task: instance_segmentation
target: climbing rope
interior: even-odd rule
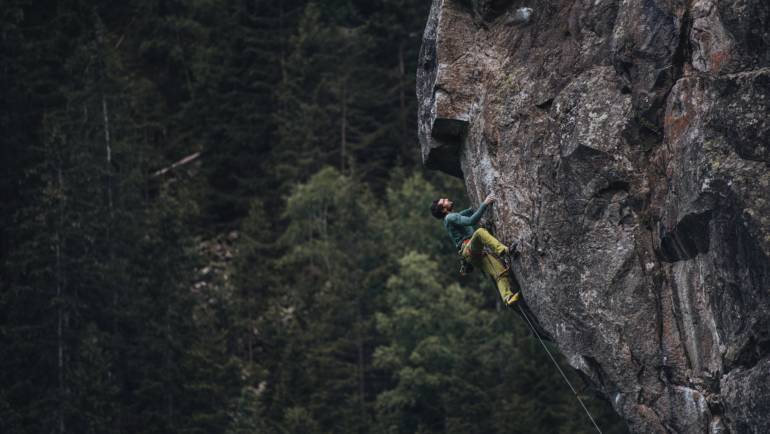
[[[603,433],[582,400],[562,369],[545,344],[543,340],[521,306],[521,301],[516,303],[520,313],[525,319],[530,329],[537,338],[544,349],[571,390],[585,412],[591,422],[599,434]],[[501,261],[506,269],[501,275],[505,274],[511,269],[502,259]],[[507,308],[511,307],[505,303],[503,299],[503,305]],[[497,283],[492,278],[494,287],[497,287]]]
[[[599,434],[603,433],[597,424],[575,389],[545,344],[534,326],[522,308],[519,301],[517,304],[519,311],[525,319],[533,333],[537,338],[563,378],[575,396]]]

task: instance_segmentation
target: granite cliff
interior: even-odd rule
[[[520,240],[521,255],[514,268],[530,309],[573,366],[588,377],[635,432],[770,433],[770,67],[770,2],[764,0],[571,0],[552,1],[480,0],[434,0],[424,35],[418,72],[419,132],[424,165],[463,178],[470,198],[477,203],[489,192],[498,198],[488,221],[502,241]],[[531,17],[521,20],[522,8],[532,8]]]

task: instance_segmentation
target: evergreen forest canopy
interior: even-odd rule
[[[429,216],[427,204],[440,194],[464,198],[460,181],[421,171],[416,140],[414,73],[420,37],[430,4],[423,0],[249,0],[90,0],[7,0],[0,11],[1,155],[0,187],[5,204],[0,211],[0,433],[475,433],[591,433],[591,425],[537,343],[516,316],[499,310],[496,291],[480,277],[458,279],[455,255],[441,226]],[[591,400],[589,405],[605,432],[625,432],[607,403]]]

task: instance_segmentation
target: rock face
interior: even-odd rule
[[[418,73],[419,129],[424,165],[464,178],[470,198],[477,203],[489,192],[498,198],[488,220],[503,241],[520,240],[522,255],[514,267],[530,309],[573,366],[588,376],[635,432],[770,433],[770,79],[770,3],[766,0],[583,0],[542,1],[488,0],[434,0],[424,37]],[[527,6],[534,10],[528,23],[515,19],[516,11]]]

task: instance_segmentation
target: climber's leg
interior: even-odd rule
[[[508,248],[493,236],[484,228],[478,228],[473,234],[468,244],[472,252],[481,252],[484,246],[489,247],[497,256],[502,256],[508,253]]]
[[[507,304],[511,304],[515,302],[520,298],[519,289],[516,283],[515,279],[509,279],[509,269],[498,259],[492,255],[483,253],[483,246],[487,246],[497,255],[502,256],[508,253],[508,248],[495,238],[485,228],[479,228],[474,233],[468,243],[466,243],[463,249],[462,254],[473,266],[482,270],[494,280],[498,290],[503,300]],[[511,281],[514,286],[513,292],[511,288]]]
[[[509,304],[518,300],[518,287],[516,286],[515,279],[509,279],[509,271],[496,257],[482,252],[480,247],[473,251],[472,242],[468,242],[463,250],[463,257],[475,267],[480,269],[492,278],[495,282],[498,290],[504,302]],[[514,290],[511,289],[511,282],[513,282]]]
[[[498,259],[491,255],[485,253],[479,260],[479,266],[483,271],[494,279],[498,290],[503,300],[508,300],[516,291],[511,291],[511,281],[508,277],[509,271]]]

